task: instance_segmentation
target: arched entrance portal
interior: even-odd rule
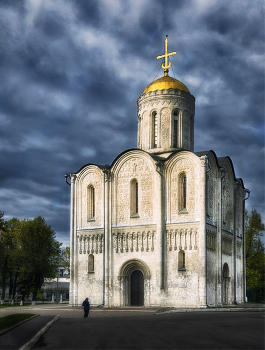
[[[230,281],[229,274],[229,268],[227,263],[225,263],[223,267],[222,278],[223,276],[222,283],[222,301],[223,305],[227,305],[228,304],[229,288],[229,279]]]
[[[140,306],[144,305],[144,278],[143,273],[139,270],[135,270],[131,275],[131,305],[134,306]]]
[[[150,306],[150,270],[146,263],[139,259],[132,259],[125,262],[120,268],[118,278],[120,282],[120,306],[144,306]]]

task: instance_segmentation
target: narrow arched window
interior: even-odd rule
[[[95,218],[95,190],[93,186],[91,185],[89,185],[87,189],[87,219],[90,220]]]
[[[210,217],[209,202],[209,196],[210,192],[209,189],[210,183],[209,176],[207,173],[206,178],[206,187],[205,202],[206,213],[207,217]]]
[[[178,147],[178,112],[176,111],[174,111],[173,129],[173,147]]]
[[[154,112],[152,114],[152,148],[157,148],[158,146],[158,125],[157,114],[158,113]]]
[[[136,179],[132,179],[130,185],[130,208],[131,216],[139,216],[139,185],[137,180]]]
[[[185,254],[184,250],[180,250],[178,256],[178,270],[186,270],[185,265]]]
[[[89,254],[88,259],[88,272],[94,272],[94,256],[93,254]]]
[[[138,213],[138,182],[136,182],[135,185],[135,212]]]
[[[187,178],[185,173],[181,173],[179,176],[179,211],[187,212]]]
[[[183,208],[186,208],[187,200],[187,179],[185,174],[183,177],[183,190],[182,188],[183,194]]]

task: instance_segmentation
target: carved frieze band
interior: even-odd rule
[[[223,254],[231,256],[232,254],[232,244],[233,240],[231,236],[230,238],[229,236],[223,234],[222,237],[222,252]]]
[[[83,235],[79,235],[78,238],[79,253],[82,254],[87,254],[94,253],[99,254],[97,253],[102,253],[103,243],[103,234],[102,234],[98,233],[100,234]]]
[[[212,251],[216,251],[216,232],[213,230],[211,230],[207,229],[206,232],[206,244],[207,250]]]
[[[170,229],[172,230],[167,230],[167,242],[168,250],[170,251],[179,249],[180,250],[188,250],[186,249],[193,250],[191,249],[197,250],[198,234],[198,230],[196,229]]]
[[[117,232],[113,233],[113,246],[114,250],[116,253],[121,252],[121,253],[125,252],[142,251],[153,251],[154,249],[154,241],[155,231],[140,231],[136,232]]]
[[[237,243],[236,254],[238,259],[241,259],[242,255],[242,243],[241,241],[237,241]]]
[[[194,103],[187,100],[178,99],[174,99],[170,100],[171,99],[166,99],[161,101],[160,99],[159,104],[160,102],[161,106],[164,106],[165,104],[169,106],[170,105],[176,106],[179,108],[184,109],[182,110],[186,109],[190,112],[188,113],[194,114],[194,109],[195,111],[194,104]],[[152,100],[154,101],[145,101],[138,105],[138,112],[140,112],[145,109],[151,108],[155,105],[157,105],[157,100]]]

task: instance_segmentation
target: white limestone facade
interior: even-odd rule
[[[236,179],[232,162],[229,157],[217,158],[215,151],[194,152],[194,131],[195,99],[182,83],[166,75],[150,85],[138,99],[138,126],[137,149],[129,149],[119,154],[110,166],[101,166],[88,163],[75,173],[67,174],[71,181],[71,238],[70,305],[80,305],[87,296],[93,305],[102,305],[106,307],[143,306],[203,307],[237,303],[243,303],[245,296],[244,226],[244,202],[246,191],[242,179]]]

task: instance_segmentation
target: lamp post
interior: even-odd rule
[[[58,258],[57,273],[57,282],[56,297],[56,303],[57,305],[59,301],[58,294],[58,285],[59,269],[59,260],[61,251],[59,248],[57,252],[58,254]]]

